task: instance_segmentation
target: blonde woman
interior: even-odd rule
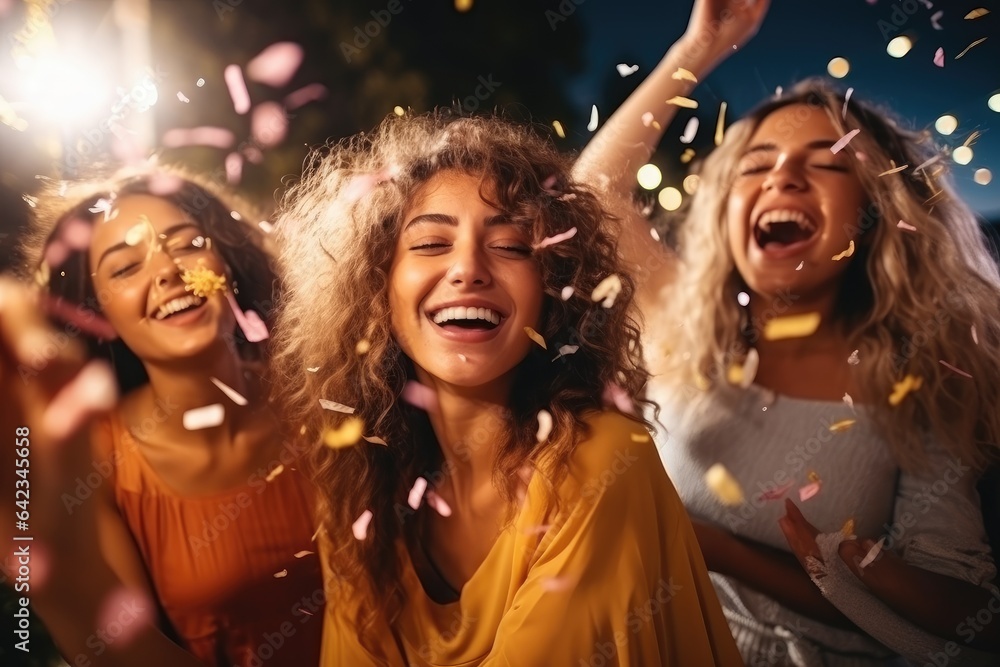
[[[681,231],[679,257],[652,242],[645,220],[634,214],[622,224],[630,261],[641,277],[637,296],[646,321],[643,340],[653,375],[647,396],[661,402],[670,436],[659,443],[662,459],[695,521],[696,533],[741,651],[748,664],[876,665],[899,653],[919,663],[994,664],[982,651],[1000,648],[999,626],[975,622],[977,611],[998,605],[991,560],[974,483],[1000,442],[1000,280],[971,213],[945,181],[942,155],[921,134],[904,130],[884,112],[844,96],[819,82],[803,82],[727,129],[723,144],[705,160],[699,186]],[[605,186],[610,197],[627,198],[635,169],[647,160],[674,112],[661,100],[690,93],[694,84],[672,76],[681,66],[701,78],[737,43],[755,32],[767,3],[698,1],[687,34],[609,121],[577,162],[576,176]],[[743,496],[722,501],[704,481],[709,470],[719,463],[743,490]],[[724,12],[729,12],[728,34],[697,41]],[[640,120],[649,111],[657,124]]]

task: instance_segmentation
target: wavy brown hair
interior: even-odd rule
[[[274,307],[275,296],[279,286],[274,266],[273,244],[257,223],[264,219],[255,207],[229,190],[178,165],[159,165],[154,168],[121,170],[105,177],[69,182],[51,182],[40,194],[32,223],[20,248],[22,274],[48,290],[49,294],[82,311],[100,314],[103,306],[114,294],[97,294],[92,281],[88,252],[74,250],[59,266],[48,266],[44,260],[49,244],[59,237],[65,224],[72,220],[82,220],[92,225],[105,216],[104,211],[93,212],[99,201],[140,194],[160,197],[188,214],[212,240],[213,246],[231,270],[234,296],[242,309],[255,311],[269,324]],[[140,361],[120,339],[105,341],[87,337],[91,356],[108,359],[113,364],[121,391],[126,392],[147,382],[148,378]],[[243,359],[261,363],[266,357],[266,343],[249,343],[238,329],[233,338]]]
[[[874,407],[875,418],[898,463],[909,470],[926,463],[923,434],[930,433],[954,455],[979,466],[1000,452],[1000,326],[1000,278],[974,214],[955,193],[947,175],[946,153],[932,143],[929,133],[904,129],[889,112],[845,96],[822,80],[807,80],[758,108],[728,129],[723,144],[704,161],[699,185],[680,236],[684,285],[663,301],[666,320],[687,323],[680,333],[687,362],[678,354],[672,355],[680,389],[725,379],[728,367],[742,359],[759,336],[763,322],[749,322],[735,295],[746,287],[733,262],[725,220],[726,204],[740,157],[761,121],[775,110],[798,103],[824,111],[841,135],[860,127],[847,154],[868,195],[868,207],[843,225],[859,235],[858,253],[842,278],[835,312],[848,338],[859,351],[860,364],[853,367],[865,401]],[[907,373],[923,378],[923,386],[897,407],[890,407],[886,397]],[[963,378],[939,362],[944,361],[973,375]],[[900,219],[917,228],[914,233],[896,226]],[[887,175],[879,175],[905,164],[908,169]]]
[[[540,331],[548,343],[548,352],[535,345],[517,370],[504,425],[486,436],[499,443],[493,482],[513,513],[522,468],[534,465],[555,488],[566,475],[575,446],[586,436],[585,412],[602,409],[602,393],[611,382],[636,396],[647,380],[632,311],[634,284],[623,270],[606,212],[589,189],[569,179],[570,161],[530,129],[493,117],[461,118],[438,112],[420,116],[390,117],[371,133],[359,135],[314,153],[301,180],[288,190],[276,230],[286,294],[279,311],[273,363],[276,395],[291,423],[300,424],[313,445],[315,478],[324,500],[321,515],[332,550],[329,560],[334,576],[354,583],[363,602],[359,626],[362,636],[380,618],[391,623],[404,603],[398,551],[405,528],[399,510],[406,507],[407,493],[418,476],[430,477],[441,466],[442,454],[426,414],[399,400],[406,380],[414,378],[412,362],[403,354],[389,326],[388,276],[405,210],[418,188],[441,170],[456,170],[482,177],[484,198],[495,192],[490,203],[526,229],[533,243],[576,226],[575,238],[534,252],[541,271],[545,296]],[[321,444],[321,434],[345,416],[319,409],[323,397],[347,404],[364,420],[366,435],[382,438],[388,446],[366,443],[336,451]],[[594,303],[589,296],[601,280],[613,273],[621,278],[622,290],[612,309]],[[537,412],[544,407],[554,416],[552,435],[541,445],[536,440]],[[355,540],[350,527],[366,509],[374,512],[366,540]],[[567,344],[580,346],[574,354],[552,361],[557,347]],[[565,286],[574,286],[575,295],[564,301],[560,295]],[[364,354],[357,353],[359,340],[368,346]]]

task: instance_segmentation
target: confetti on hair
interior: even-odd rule
[[[42,297],[45,310],[51,315],[67,323],[72,324],[84,332],[104,341],[111,341],[118,339],[118,334],[108,321],[94,311],[86,309],[83,305],[72,304],[60,297],[56,297],[48,292],[44,292]]]
[[[553,419],[551,413],[543,409],[537,413],[538,428],[536,432],[536,440],[540,443],[545,442],[551,433],[553,426]]]
[[[288,573],[288,569],[284,569],[280,571],[275,573],[274,573],[273,577],[276,578],[283,578],[287,577]]]
[[[438,406],[437,395],[432,389],[416,381],[411,380],[406,382],[401,394],[401,398],[408,403],[427,412],[432,412],[437,410]]]
[[[897,223],[897,228],[907,231],[916,232],[917,228],[909,224],[902,220]]]
[[[854,91],[853,86],[847,89],[842,110],[842,118],[846,119],[848,107],[849,102]]]
[[[224,149],[231,147],[235,141],[235,136],[230,130],[218,127],[203,126],[194,128],[175,128],[168,131],[163,135],[162,144],[168,148],[175,148],[187,146],[206,146]]]
[[[410,508],[417,510],[421,503],[428,486],[428,481],[422,477],[418,477],[415,481],[409,492],[407,502]]]
[[[839,433],[844,432],[853,427],[856,422],[856,420],[852,418],[848,418],[830,424],[829,429],[830,433]]]
[[[799,493],[800,501],[804,502],[812,498],[818,494],[821,488],[822,482],[818,481],[815,481],[800,488]]]
[[[818,329],[821,319],[820,313],[815,312],[774,318],[765,323],[763,335],[766,340],[779,340],[791,338],[800,338],[810,336]]]
[[[908,374],[899,382],[894,383],[893,390],[888,399],[890,405],[895,407],[899,405],[911,391],[917,391],[922,385],[922,378]]]
[[[341,449],[355,445],[362,437],[364,424],[362,419],[356,416],[352,416],[345,419],[338,428],[333,429],[329,428],[325,429],[322,436],[322,439],[325,445],[333,449]]]
[[[277,477],[284,472],[284,465],[279,463],[273,470],[269,472],[265,478],[265,482],[271,482]]]
[[[719,146],[722,144],[724,136],[725,118],[727,107],[727,102],[721,101],[714,139],[715,145]]]
[[[627,414],[635,414],[635,408],[631,398],[625,390],[616,383],[611,382],[606,385],[602,395],[602,399],[605,404],[612,404],[621,412]]]
[[[557,356],[553,358],[553,362],[561,357],[568,356],[574,354],[579,350],[579,346],[575,345],[562,345],[558,350]]]
[[[592,292],[591,296],[591,300],[595,302],[600,301],[603,308],[611,308],[622,289],[621,279],[615,274],[610,274],[599,283]]]
[[[307,372],[316,373],[320,368],[320,366],[316,366],[314,367],[307,367],[306,370]]]
[[[987,37],[984,37],[974,41],[955,57],[956,60],[962,57],[970,50],[976,46],[986,41]]]
[[[832,257],[832,261],[839,261],[845,258],[849,258],[854,254],[855,250],[855,244],[852,239],[849,243],[849,247],[844,251]]]
[[[364,440],[373,444],[376,444],[384,446],[388,446],[385,440],[376,436],[362,436]]]
[[[885,535],[871,547],[864,558],[858,564],[859,569],[863,569],[871,564],[878,556],[881,552],[886,539]]]
[[[288,110],[294,110],[310,102],[319,100],[325,97],[327,93],[326,87],[321,84],[313,83],[295,91],[286,96],[283,101],[283,106]]]
[[[185,286],[185,291],[191,292],[196,296],[203,298],[207,298],[224,290],[226,286],[226,276],[218,274],[208,267],[198,266],[191,269],[185,269],[181,275],[181,278]]]
[[[223,423],[225,415],[225,410],[222,404],[217,403],[185,411],[182,418],[183,427],[187,430],[200,430],[217,426]]]
[[[975,325],[973,324],[971,327],[971,332],[972,338],[975,344],[978,345],[979,343],[977,332]]]
[[[938,11],[930,17],[930,21],[932,26],[935,30],[943,30],[943,29],[939,22],[943,15],[943,11]]]
[[[246,69],[248,78],[255,81],[277,88],[287,85],[301,64],[303,57],[303,48],[297,44],[292,42],[278,42],[267,47],[249,62]]]
[[[842,137],[830,147],[831,153],[836,154],[849,144],[852,139],[860,133],[860,129],[855,129],[850,131]]]
[[[190,103],[190,100],[183,92],[179,91],[176,94],[178,100],[183,103]]]
[[[248,400],[232,388],[220,380],[214,377],[210,377],[210,381],[217,387],[231,400],[236,404],[240,406],[245,406],[248,404]]]
[[[629,76],[634,73],[639,69],[638,65],[631,65],[631,66],[621,63],[616,65],[617,73],[623,78]]]
[[[352,533],[356,540],[362,541],[366,538],[369,525],[373,517],[373,514],[371,510],[365,510],[354,522],[352,525]]]
[[[241,68],[238,65],[232,64],[226,67],[224,71],[224,79],[237,114],[242,115],[249,111],[251,106],[251,101],[243,75]]]
[[[966,20],[972,20],[980,18],[989,14],[991,12],[987,9],[983,8],[976,8],[967,13],[964,18]]]
[[[672,73],[671,78],[675,80],[686,80],[697,84],[698,80],[697,77],[690,71],[684,68],[679,67]]]
[[[694,109],[698,109],[698,102],[690,98],[682,96],[675,96],[665,101],[666,104],[672,104],[679,107]]]
[[[575,288],[571,286],[565,286],[561,291],[560,296],[563,301],[567,301],[575,292]]]
[[[561,233],[543,239],[533,247],[536,249],[540,249],[563,242],[574,237],[577,233],[577,227],[574,226],[565,232]]]
[[[450,516],[452,512],[451,509],[444,499],[439,496],[435,491],[429,489],[425,499],[428,505],[442,516],[446,517]]]
[[[92,213],[104,212],[104,222],[114,219],[117,215],[117,211],[114,207],[115,194],[112,194],[109,199],[99,198],[91,208],[87,209]]]
[[[544,349],[547,349],[546,341],[540,334],[530,327],[526,326],[524,330],[528,337]]]
[[[771,489],[767,489],[758,495],[758,500],[763,501],[777,500],[781,498],[794,486],[794,482],[790,481],[785,484]]]
[[[339,412],[347,414],[352,414],[355,412],[355,408],[336,402],[325,399],[319,399],[319,402],[322,408],[327,410]]]
[[[972,375],[946,362],[942,360],[939,360],[939,363],[950,370],[958,374],[967,378],[972,379]]]
[[[310,555],[314,554],[315,552],[308,550],[302,550],[294,554],[294,558],[299,559],[304,557]]]
[[[288,116],[282,106],[276,102],[268,101],[260,104],[255,107],[251,116],[251,136],[261,148],[267,149],[275,146],[282,142],[287,135],[288,127]]]
[[[591,116],[587,126],[588,131],[592,132],[596,130],[598,126],[599,122],[599,118],[598,109],[596,105],[592,105]]]
[[[231,292],[226,291],[225,296],[236,318],[237,323],[243,332],[245,337],[248,342],[259,342],[268,338],[269,334],[266,325],[256,312],[249,310],[244,313]]]
[[[694,139],[699,128],[699,119],[696,117],[692,117],[688,121],[682,134],[679,139],[682,144],[690,144]]]
[[[848,364],[854,366],[860,364],[859,354],[859,350],[856,349],[849,355],[848,360]]]
[[[562,125],[560,121],[554,120],[552,123],[556,133],[560,138],[564,139],[566,135]]]
[[[704,478],[706,485],[719,501],[728,506],[741,505],[744,501],[744,493],[738,482],[730,473],[722,463],[716,463],[706,471]]]
[[[844,403],[853,409],[854,408],[854,404],[853,399],[848,393],[845,393],[842,399]]]
[[[653,239],[655,241],[660,241],[660,237],[656,229],[651,227],[649,231],[650,231],[650,235]]]
[[[361,339],[356,343],[355,348],[355,353],[359,355],[364,355],[369,351],[371,347],[371,343],[366,339]]]

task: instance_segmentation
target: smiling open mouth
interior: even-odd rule
[[[766,212],[760,216],[753,228],[753,236],[758,246],[763,249],[785,247],[811,240],[818,230],[817,225],[806,215],[800,211],[779,209]]]
[[[187,295],[172,300],[160,306],[154,316],[158,320],[162,320],[167,319],[181,313],[187,312],[198,308],[204,304],[206,300],[195,295]]]
[[[488,308],[463,307],[459,306],[445,308],[431,314],[431,318],[434,323],[443,328],[457,328],[469,330],[492,330],[498,326],[503,318],[500,314]]]

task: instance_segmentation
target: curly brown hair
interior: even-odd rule
[[[483,199],[526,228],[533,244],[576,226],[575,238],[533,252],[541,271],[545,298],[539,331],[548,342],[549,352],[536,346],[519,365],[500,432],[482,435],[500,443],[492,477],[512,520],[521,472],[526,465],[539,469],[554,489],[566,476],[574,449],[587,433],[582,415],[602,408],[602,394],[612,382],[635,397],[647,381],[633,308],[634,282],[624,271],[608,215],[590,189],[569,179],[570,160],[532,130],[495,117],[460,118],[440,111],[426,115],[391,116],[370,134],[359,135],[314,153],[302,177],[286,194],[276,228],[285,292],[278,315],[273,366],[276,396],[287,419],[298,425],[312,444],[314,477],[322,497],[321,517],[331,548],[329,564],[335,577],[355,585],[362,601],[358,625],[362,638],[379,618],[391,623],[404,603],[398,549],[405,528],[398,510],[406,507],[407,493],[418,476],[428,477],[442,462],[442,454],[426,414],[399,399],[406,382],[415,377],[412,362],[403,354],[390,328],[388,275],[406,207],[418,188],[441,170],[455,170],[481,177]],[[320,409],[319,399],[332,397],[355,408],[368,433],[384,440],[388,446],[361,443],[351,449],[332,450],[322,444],[322,433],[347,416]],[[609,274],[619,275],[623,287],[613,307],[605,309],[590,299],[594,288]],[[544,408],[552,414],[554,426],[549,439],[536,442],[537,413]],[[352,523],[367,509],[374,513],[365,540],[352,537]],[[553,362],[556,347],[567,343],[580,349]],[[560,292],[571,285],[576,293],[564,301]]]
[[[64,225],[75,219],[92,224],[105,215],[99,208],[98,201],[139,194],[156,196],[168,201],[192,217],[212,240],[214,247],[231,270],[234,296],[242,309],[256,311],[266,322],[270,321],[279,284],[274,267],[273,243],[256,222],[264,219],[255,207],[225,188],[178,165],[159,165],[154,168],[120,170],[107,177],[70,182],[51,182],[40,195],[31,225],[19,249],[21,273],[76,309],[99,314],[113,293],[95,293],[87,251],[74,250],[59,266],[48,266],[44,260],[48,248],[61,234]],[[108,359],[114,366],[120,389],[124,393],[147,382],[148,378],[140,361],[120,339],[109,341],[87,337],[91,356]],[[246,361],[261,362],[266,359],[267,343],[249,343],[238,330],[233,337],[241,355]]]

